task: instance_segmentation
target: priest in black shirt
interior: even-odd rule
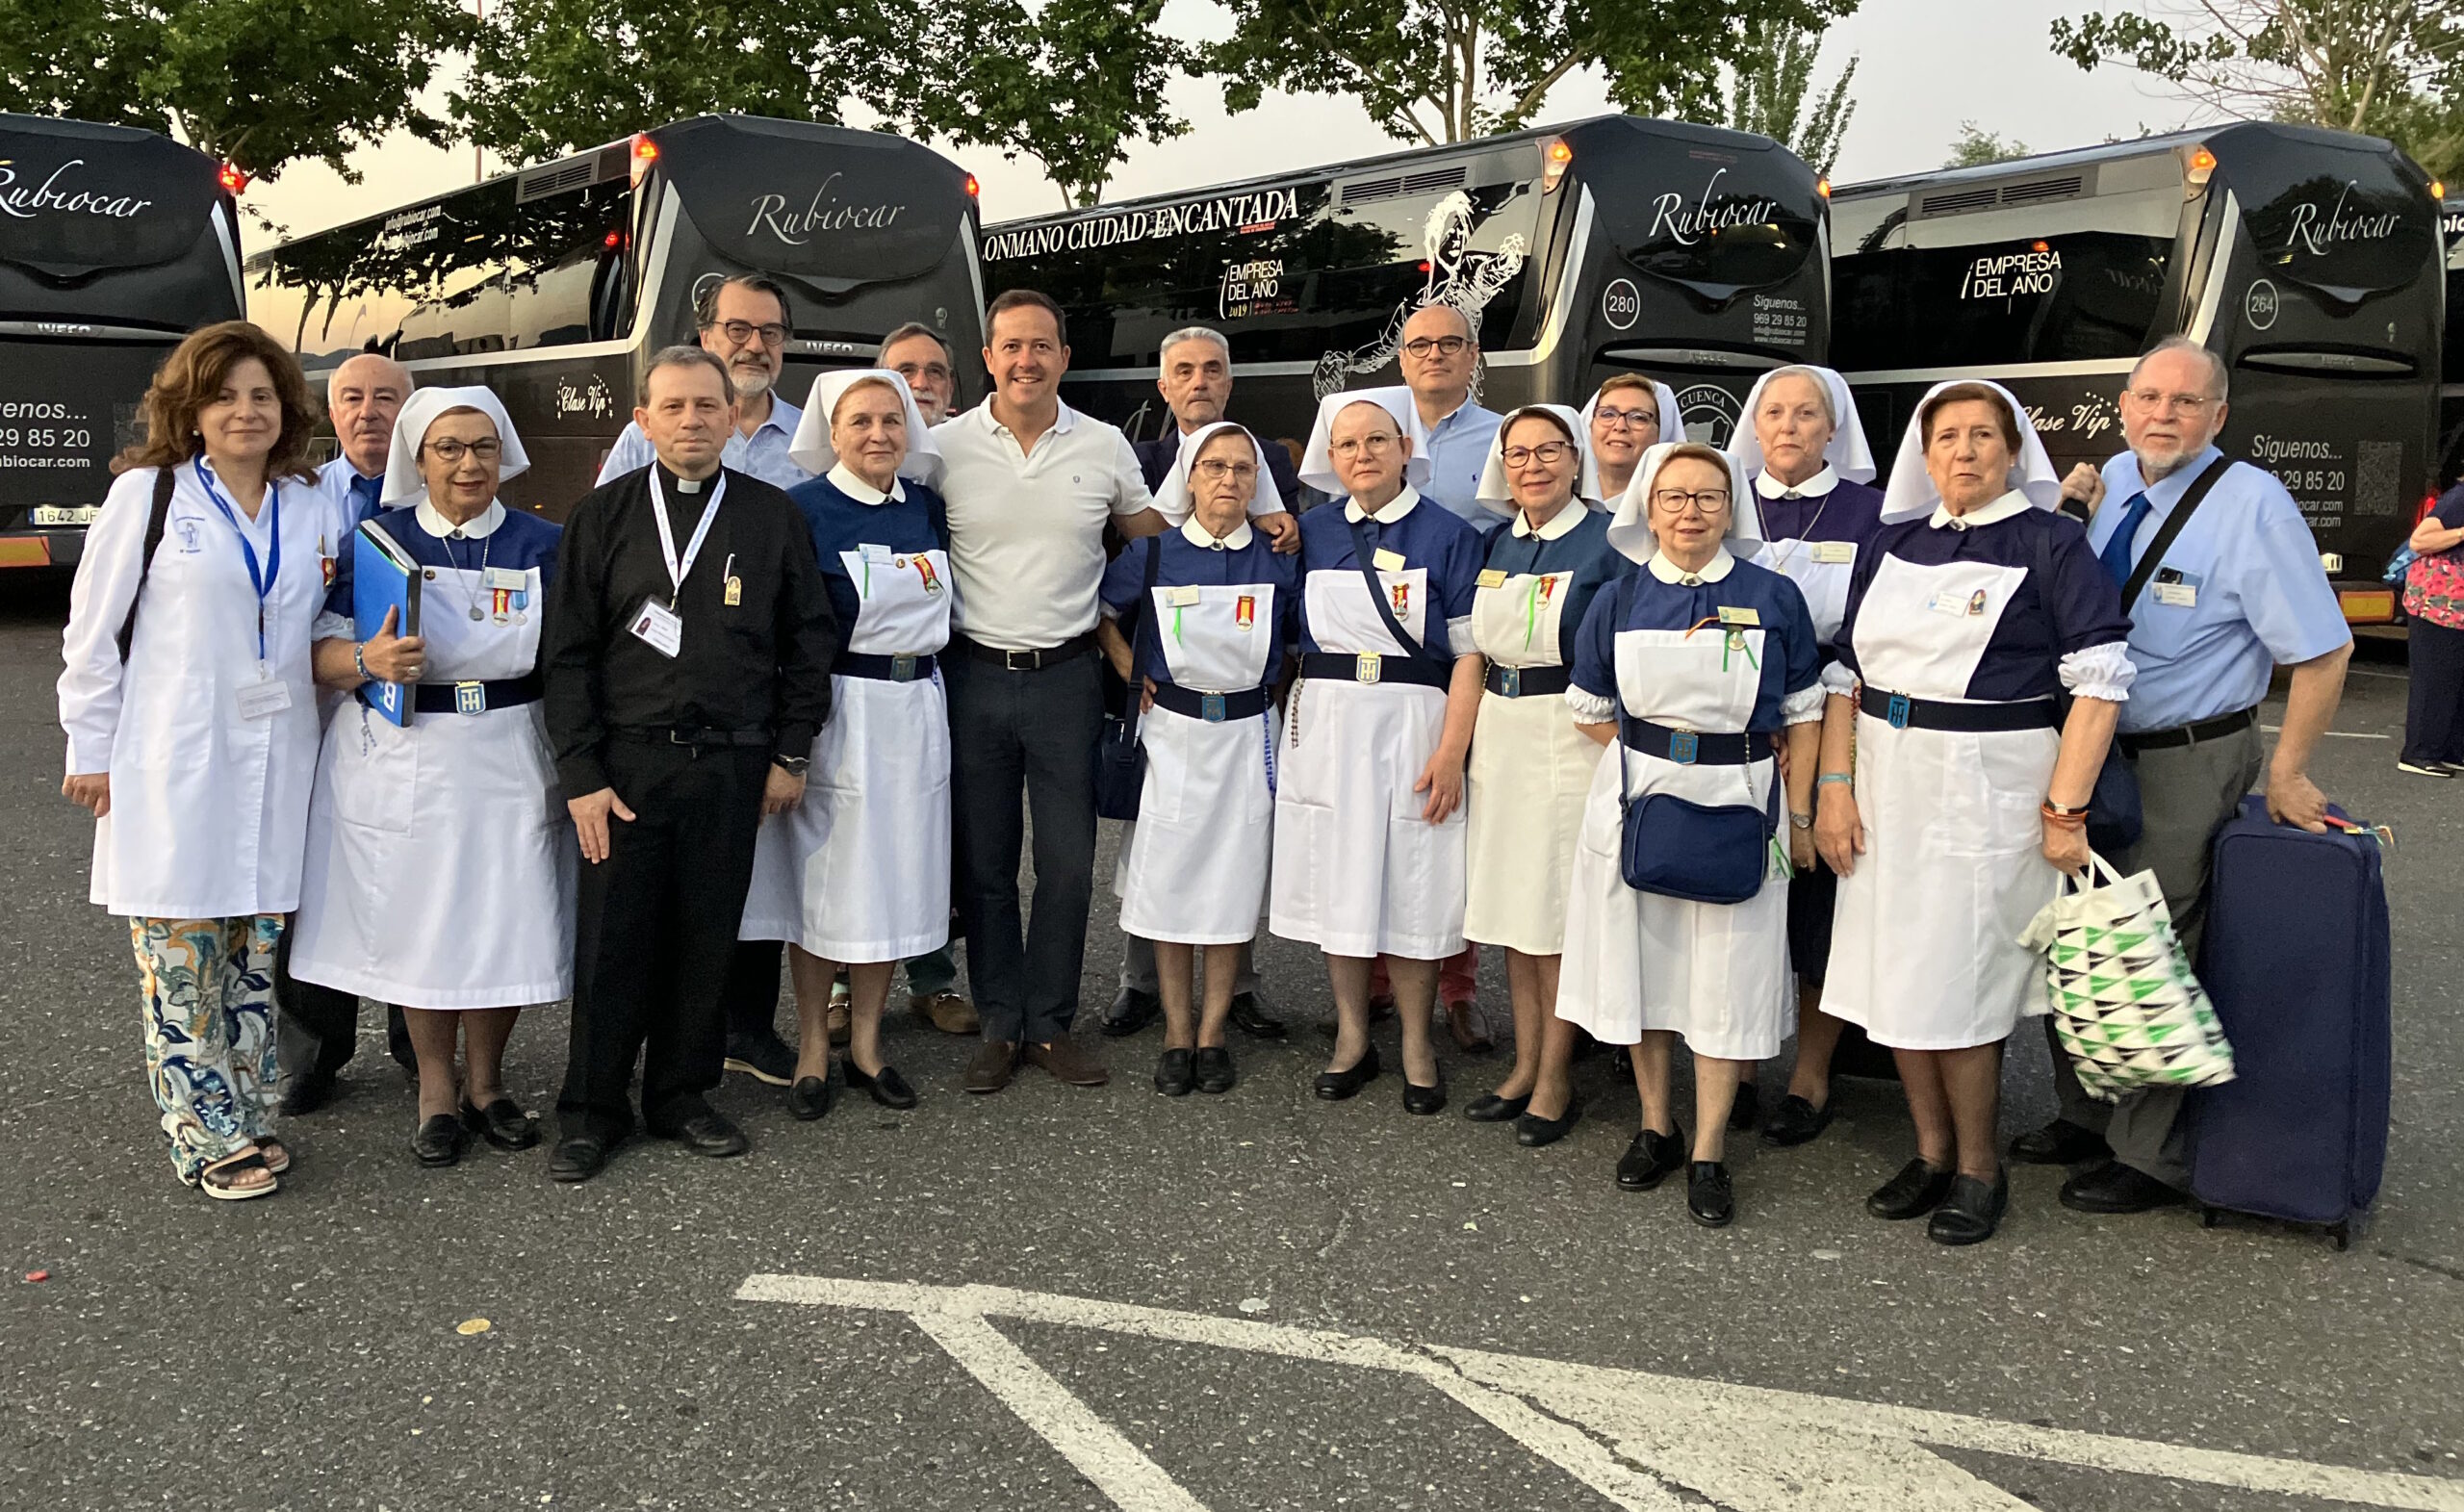
[[[548,610],[545,716],[582,855],[570,1053],[550,1175],[560,1182],[589,1180],[633,1123],[629,1091],[637,1056],[643,1059],[642,1116],[649,1131],[709,1157],[743,1154],[750,1141],[706,1099],[721,1079],[725,1031],[721,990],[749,886],[757,823],[801,802],[808,754],[828,711],[837,629],[803,517],[782,490],[721,465],[722,445],[734,431],[734,394],[724,367],[699,346],[672,346],[651,359],[634,419],[652,442],[657,460],[584,495],[569,517]]]

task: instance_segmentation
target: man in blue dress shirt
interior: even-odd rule
[[[757,273],[733,275],[704,290],[696,300],[697,343],[727,366],[738,405],[737,432],[726,442],[722,464],[786,491],[812,475],[792,461],[788,449],[803,414],[800,408],[773,392],[783,368],[783,346],[792,334],[792,319],[785,292],[774,279]],[[604,460],[596,480],[598,486],[648,466],[654,458],[653,447],[638,425],[629,422]]]
[[[2089,540],[2118,582],[2123,582],[2193,483],[2210,466],[2226,467],[2132,605],[2128,653],[2138,672],[2121,710],[2116,747],[2133,760],[2145,816],[2142,839],[2114,861],[2125,874],[2153,869],[2184,944],[2195,957],[2204,923],[2212,839],[2258,778],[2265,753],[2256,712],[2278,664],[2293,667],[2283,726],[2268,772],[2267,807],[2275,821],[2323,833],[2326,800],[2305,768],[2340,700],[2352,639],[2297,505],[2274,475],[2248,463],[2225,461],[2214,443],[2227,417],[2227,367],[2219,357],[2185,337],[2165,340],[2141,359],[2119,399],[2126,449],[2092,477],[2075,471],[2064,491],[2095,509]],[[2098,1215],[2137,1213],[2183,1201],[2189,1175],[2179,1089],[2133,1092],[2109,1109],[2086,1094],[2057,1043],[2054,1058],[2063,1116],[2014,1142],[2014,1159],[2048,1164],[2101,1160],[2063,1187],[2064,1205]]]

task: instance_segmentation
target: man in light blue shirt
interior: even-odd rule
[[[1493,512],[1476,500],[1479,481],[1502,417],[1473,400],[1470,389],[1481,355],[1476,334],[1464,313],[1450,304],[1428,304],[1414,313],[1404,325],[1398,360],[1403,381],[1411,391],[1429,438],[1430,477],[1420,492],[1460,517],[1485,528],[1505,517]]]
[[[709,287],[696,302],[698,344],[726,364],[738,400],[738,430],[725,445],[721,464],[783,489],[792,488],[812,476],[789,458],[789,447],[803,414],[800,408],[772,392],[782,372],[783,348],[793,329],[784,289],[763,274],[738,274]],[[654,448],[638,425],[629,422],[611,448],[595,481],[601,485],[651,464]]]
[[[2281,732],[2268,769],[2267,807],[2277,822],[2323,833],[2325,799],[2305,770],[2339,704],[2352,639],[2297,505],[2274,475],[2247,463],[2226,461],[2214,444],[2227,417],[2227,368],[2217,355],[2179,336],[2143,356],[2119,400],[2127,448],[2095,475],[2075,470],[2064,492],[2095,509],[2089,540],[2118,584],[2124,582],[2194,482],[2211,467],[2226,468],[2169,546],[2130,612],[2129,656],[2138,671],[2120,713],[2115,748],[2133,764],[2145,815],[2141,840],[2114,861],[2124,874],[2153,870],[2184,944],[2194,958],[2203,928],[2213,838],[2258,778],[2265,750],[2256,715],[2277,665],[2293,667]],[[2014,1159],[2042,1163],[2102,1162],[2065,1184],[2060,1200],[2076,1211],[2103,1214],[2138,1213],[2182,1201],[2189,1177],[2179,1089],[2130,1093],[2110,1109],[2086,1094],[2057,1042],[2053,1056],[2063,1116],[2014,1143]]]

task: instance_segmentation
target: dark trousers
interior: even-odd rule
[[[292,932],[285,930],[277,951],[274,983],[278,1058],[284,1089],[303,1079],[331,1080],[349,1062],[355,1051],[360,997],[333,987],[295,980],[290,972]],[[387,1005],[388,1046],[394,1060],[406,1070],[416,1073],[417,1062],[400,1007]]]
[[[1091,654],[1035,672],[1012,672],[961,653],[942,661],[952,730],[953,818],[959,863],[954,881],[967,946],[968,972],[986,1040],[1046,1042],[1068,1030],[1076,1012],[1091,894],[1096,831],[1093,792],[1094,748],[1103,715],[1096,658]],[[1032,915],[1023,921],[1018,875],[1028,811],[1032,813],[1035,884]]]
[[[2402,759],[2416,763],[2464,762],[2464,631],[2415,618],[2408,624],[2408,705]]]
[[[727,1038],[775,1036],[777,1013],[781,998],[781,980],[784,942],[776,940],[737,940],[731,953],[722,995]]]
[[[682,1121],[708,1110],[706,1095],[721,1080],[725,1035],[722,995],[749,886],[769,752],[747,747],[706,750],[611,739],[604,758],[611,785],[637,817],[610,822],[609,857],[598,864],[582,863],[578,892],[575,987],[568,1066],[558,1108],[563,1132],[619,1139],[631,1128],[630,1084],[637,1056],[642,1060],[642,1118],[653,1133],[672,1133]]]

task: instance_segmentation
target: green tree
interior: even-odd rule
[[[2464,7],[2436,0],[2197,0],[2140,13],[2092,13],[2053,21],[2050,38],[2056,51],[2084,69],[2114,62],[2161,78],[2195,102],[2227,115],[2300,122],[2390,137],[2437,176],[2464,171]]]
[[[1861,59],[1854,54],[1835,80],[1807,106],[1812,71],[1821,44],[1820,31],[1791,27],[1773,27],[1748,56],[1732,66],[1726,124],[1732,129],[1763,135],[1787,146],[1819,173],[1828,175],[1836,161],[1840,142],[1855,112],[1855,101],[1848,95]]]
[[[437,59],[470,47],[474,23],[453,0],[0,0],[0,109],[129,125],[172,134],[257,177],[271,179],[295,161],[323,161],[350,183],[360,180],[350,154],[398,129],[439,145],[449,140],[449,124],[420,108]]]
[[[1578,69],[1596,68],[1606,77],[1610,100],[1629,113],[1719,118],[1721,67],[1751,60],[1758,38],[1779,28],[1817,28],[1855,10],[1854,0],[1225,0],[1235,22],[1231,38],[1201,50],[1206,67],[1230,79],[1225,103],[1236,112],[1256,108],[1269,89],[1352,97],[1392,137],[1430,144],[1461,141],[1528,124],[1557,83]]]
[[[2005,138],[1984,130],[1974,120],[1964,120],[1943,166],[1947,168],[1979,167],[2027,156],[2031,149],[2015,138]]]

